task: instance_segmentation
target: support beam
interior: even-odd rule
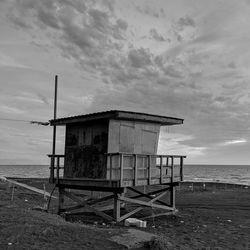
[[[126,214],[120,217],[117,221],[118,222],[120,222],[126,219],[132,215],[138,212],[143,209],[143,207],[139,207]]]
[[[158,208],[162,209],[169,210],[173,211],[174,209],[174,208],[166,206],[155,204],[151,201],[147,202],[139,200],[129,198],[125,197],[121,197],[120,195],[119,199],[122,201],[123,201],[136,204],[148,207],[154,208]]]
[[[166,216],[175,214],[175,213],[179,211],[176,209],[175,210],[168,212],[163,213],[159,213],[152,215],[140,218],[143,220],[148,219],[153,217]]]
[[[128,189],[136,193],[140,194],[141,195],[136,197],[138,198],[141,197],[145,197],[149,199],[153,199],[154,197],[145,193],[140,192],[140,191],[130,187],[128,187]],[[170,205],[162,201],[158,200],[156,202],[160,203],[159,204],[168,206]]]
[[[153,217],[174,213],[178,210],[175,209],[175,188],[176,182],[171,185],[165,185],[165,187],[151,192],[144,193],[132,187],[123,188],[122,190],[119,188],[113,188],[110,190],[113,194],[101,198],[96,200],[91,200],[86,198],[86,196],[83,198],[71,192],[67,192],[64,185],[58,185],[59,191],[59,198],[58,213],[66,212],[69,215],[77,215],[84,214],[84,210],[73,211],[73,210],[85,208],[90,211],[103,218],[109,221],[113,221],[120,222],[131,216],[136,213],[145,208],[155,209],[154,208],[165,210],[160,213],[152,214]],[[121,202],[127,203],[131,203],[137,205],[132,211],[130,210],[125,214],[121,215]],[[102,202],[110,200],[111,198],[115,202],[109,202],[109,210],[113,208],[113,215],[111,216],[105,213],[105,208],[99,206],[103,204]],[[63,207],[64,199],[64,195],[78,204],[76,204],[65,208]],[[139,195],[132,197],[125,197],[125,195],[127,188],[133,192]],[[168,193],[170,193],[170,205],[160,199]],[[139,198],[147,198],[147,201],[138,199]],[[102,203],[100,205],[98,203]]]
[[[64,188],[60,187],[59,188],[59,194],[58,205],[58,209],[57,214],[61,215],[60,214],[63,209],[64,201]]]
[[[152,168],[151,161],[151,157],[152,156],[148,155],[148,185],[151,185],[151,180],[152,176],[150,175],[152,174],[151,171],[152,173],[151,166]]]
[[[124,180],[123,175],[124,174],[123,171],[124,171],[123,168],[123,154],[121,154],[120,157],[120,182],[122,187],[123,185],[123,178]]]
[[[147,193],[147,195],[152,196],[150,195],[154,195],[161,192],[165,191],[170,190],[170,187],[168,187],[166,188],[154,191]],[[138,195],[136,196],[131,197],[129,198],[134,198],[134,199],[142,197],[144,195]],[[131,189],[131,187],[126,187],[129,189]]]
[[[181,157],[180,160],[180,180],[183,181],[183,157]]]
[[[120,207],[121,203],[119,199],[117,194],[115,194],[114,197],[114,211],[113,216],[115,220],[115,221],[119,221],[120,217]]]
[[[170,189],[170,201],[171,207],[175,208],[175,186],[172,185]]]
[[[160,184],[164,183],[163,182],[163,159],[161,155],[160,157]]]
[[[112,217],[101,211],[99,211],[95,208],[87,204],[87,200],[84,206],[85,207],[96,214],[97,215],[98,215],[103,218],[109,221],[112,221],[113,219]],[[78,203],[83,204],[83,202],[75,195],[71,193],[64,191],[65,196],[66,196],[74,201]]]
[[[136,186],[137,185],[138,171],[137,159],[137,155],[135,153],[134,155],[134,186]]]
[[[101,202],[106,201],[110,199],[113,199],[114,197],[114,195],[111,195],[107,196],[100,198],[96,200],[90,201],[88,203],[89,205],[93,205]]]
[[[2,180],[12,184],[15,186],[19,186],[23,188],[25,188],[32,191],[45,196],[47,197],[51,197],[52,198],[57,199],[57,197],[53,196],[52,197],[50,193],[32,186],[30,186],[26,184],[15,181],[7,178],[3,176],[0,176],[0,180]]]

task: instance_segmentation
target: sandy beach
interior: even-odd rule
[[[243,249],[250,249],[250,189],[243,186],[212,183],[206,185],[202,184],[182,183],[176,194],[176,206],[179,212],[174,215],[158,217],[147,219],[147,228],[141,230],[154,234],[156,238],[139,249]],[[1,249],[104,249],[126,249],[126,247],[118,244],[110,239],[113,235],[121,235],[128,229],[122,225],[116,225],[107,223],[92,215],[69,218],[70,222],[56,215],[56,199],[51,199],[50,213],[43,212],[38,210],[47,204],[47,200],[41,195],[20,187],[13,188],[9,187],[7,183],[0,181],[1,208],[0,212],[1,220],[0,224],[1,230],[0,239]],[[53,186],[47,183],[47,180],[35,179],[23,179],[22,182],[41,189],[45,187],[48,192],[52,191]],[[147,210],[137,216],[142,216],[155,213]]]

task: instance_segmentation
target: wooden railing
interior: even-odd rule
[[[152,179],[156,178],[160,179],[159,183],[164,183],[164,178],[170,178],[170,182],[174,182],[177,176],[183,182],[183,171],[184,159],[187,156],[177,155],[163,155],[141,154],[136,154],[122,153],[119,152],[115,153],[107,153],[107,168],[108,174],[107,178],[110,180],[118,180],[122,181],[128,179],[124,174],[126,170],[134,173],[128,178],[133,180],[135,186],[137,185],[138,179],[147,179],[147,183],[149,186],[152,182]],[[144,171],[144,176],[139,176],[139,171]],[[178,169],[179,173],[175,174],[175,169]],[[137,163],[140,159],[140,164]],[[156,174],[157,171],[160,174]],[[124,163],[127,161],[127,164]]]
[[[128,179],[132,180],[135,187],[141,179],[147,180],[147,185],[155,184],[154,183],[153,179],[159,178],[159,184],[165,183],[166,178],[171,182],[175,182],[176,178],[181,181],[183,181],[183,171],[184,159],[187,156],[177,155],[163,155],[141,154],[133,154],[117,152],[117,153],[106,153],[107,161],[107,171],[106,180],[116,180],[121,182],[128,180]],[[50,183],[59,183],[59,179],[63,176],[63,172],[59,171],[64,169],[64,162],[62,163],[61,159],[65,159],[65,155],[47,155],[50,159]],[[129,178],[125,174],[130,173]]]
[[[60,175],[60,169],[64,169],[65,168],[61,165],[61,161],[60,160],[65,157],[65,155],[61,155],[57,154],[59,155],[48,155],[48,156],[50,159],[50,183],[55,183],[55,179],[56,180],[58,184],[59,181]],[[56,169],[56,174],[55,172]]]

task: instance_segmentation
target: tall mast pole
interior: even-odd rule
[[[56,142],[56,125],[53,125],[53,143],[52,150],[51,165],[50,174],[51,182],[54,182],[54,174],[55,162],[55,158]],[[54,99],[54,120],[56,119],[57,115],[57,89],[58,81],[58,77],[59,76],[55,75],[55,82]]]

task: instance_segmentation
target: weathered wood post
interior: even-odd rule
[[[180,177],[181,179],[179,180],[183,181],[183,158],[181,155],[180,160]]]
[[[59,191],[58,189],[59,193],[58,204],[58,209],[57,214],[61,215],[60,214],[63,208],[64,200],[64,188],[59,186]]]
[[[137,167],[138,169],[137,160],[137,156],[135,153],[133,157],[134,157],[134,186],[138,185],[137,184],[138,172]]]
[[[56,141],[56,125],[53,125],[53,137],[52,154],[51,160],[50,173],[50,182],[53,183],[54,183],[54,175],[55,161],[55,157]],[[54,120],[56,119],[57,115],[57,89],[58,77],[56,74],[55,79],[55,85],[54,102]]]
[[[116,193],[114,193],[114,211],[113,209],[114,213],[113,216],[116,222],[118,222],[120,217],[120,207],[121,203],[119,199],[119,195]]]
[[[170,186],[171,184],[170,191],[170,201],[171,207],[175,208],[175,187],[173,183],[174,183],[174,158],[175,157],[171,156],[171,182]]]
[[[163,158],[164,157],[160,156],[160,184],[164,183],[163,182]]]

